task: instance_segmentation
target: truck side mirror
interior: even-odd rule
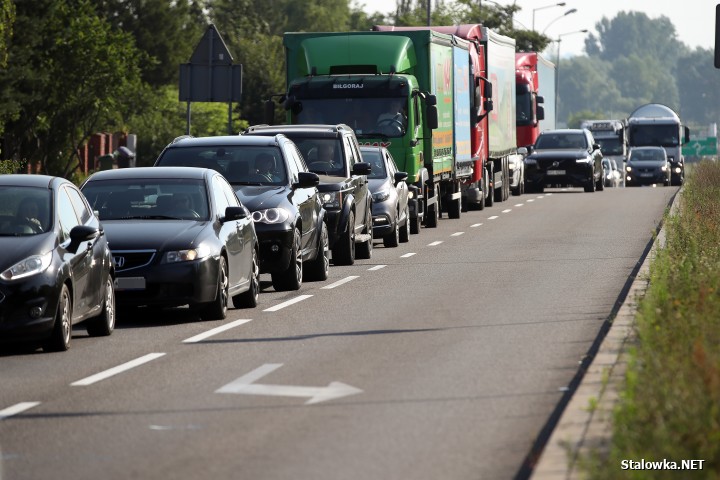
[[[543,120],[545,119],[545,115],[544,108],[543,106],[537,106],[536,117],[537,115],[537,120]],[[537,97],[540,98],[542,97]]]
[[[487,99],[484,103],[484,110],[487,112],[489,112],[493,110],[494,108],[493,100],[491,99]]]
[[[687,144],[690,140],[690,132],[689,127],[685,126],[684,128],[684,132],[683,145]]]
[[[536,98],[536,102],[537,104],[541,104],[544,103],[544,97],[538,95]]]
[[[272,99],[264,101],[264,120],[266,124],[271,125],[275,123],[274,121],[275,105]]]
[[[426,115],[427,123],[430,129],[437,129],[439,125],[437,107],[434,105],[427,105],[426,111]]]
[[[493,89],[492,84],[490,81],[486,81],[485,86],[485,96],[490,99],[493,95]]]
[[[437,105],[437,97],[434,95],[427,95],[426,100],[425,98],[426,105],[430,106],[434,106]]]

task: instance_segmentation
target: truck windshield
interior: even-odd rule
[[[518,92],[515,99],[517,100],[516,107],[516,126],[523,126],[532,125],[533,120],[533,116],[531,98],[531,92]]]
[[[596,142],[600,145],[603,155],[623,155],[623,146],[619,138],[615,137],[608,138],[596,137],[595,138]]]
[[[679,129],[678,125],[633,125],[630,130],[630,141],[632,146],[654,146],[675,147],[679,145]]]
[[[407,106],[406,99],[401,97],[392,97],[390,98],[358,98],[328,99],[305,99],[301,101],[302,107],[299,112],[293,115],[292,124],[333,124],[344,123],[351,127],[357,135],[368,136],[376,135],[380,137],[404,137],[407,127]]]

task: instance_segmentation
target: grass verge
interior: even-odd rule
[[[665,218],[666,246],[659,250],[650,268],[650,283],[646,294],[639,304],[636,320],[637,342],[632,350],[624,387],[613,417],[613,436],[608,459],[601,459],[594,455],[583,462],[588,476],[593,479],[639,479],[720,478],[720,164],[707,162],[696,165],[687,179],[677,213]],[[681,466],[681,460],[704,460],[703,470],[688,471],[622,470],[622,461],[672,461]]]

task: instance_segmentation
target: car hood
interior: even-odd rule
[[[638,168],[653,168],[657,169],[665,165],[665,161],[629,161],[626,165]]]
[[[111,250],[156,250],[160,251],[189,248],[197,245],[197,239],[209,221],[177,220],[107,220],[102,222],[108,241]]]
[[[51,250],[55,247],[55,236],[50,232],[42,234],[25,236],[4,236],[0,237],[0,249],[3,253],[0,256],[0,273],[19,262],[32,255],[41,254]]]
[[[335,191],[342,190],[349,181],[349,177],[343,177],[324,175],[319,175],[319,180],[318,191],[324,192],[331,191]]]
[[[260,186],[232,185],[239,199],[246,208],[252,212],[259,210],[277,207],[287,200],[289,189],[281,186]]]
[[[369,179],[369,190],[371,193],[375,193],[390,186],[389,183],[390,183],[388,178],[383,179]]]
[[[574,159],[587,157],[589,154],[587,150],[581,149],[561,149],[553,150],[547,149],[549,150],[536,150],[526,158],[531,158],[539,160],[546,159]]]

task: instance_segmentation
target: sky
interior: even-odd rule
[[[535,29],[552,38],[562,35],[560,56],[579,55],[584,54],[584,38],[588,35],[581,33],[569,33],[585,29],[590,33],[596,33],[595,25],[604,16],[612,20],[620,11],[636,11],[645,13],[651,18],[657,18],[663,15],[669,18],[675,27],[677,38],[691,48],[699,47],[714,50],[715,34],[715,9],[720,0],[564,0],[565,6],[556,6],[562,1],[542,0],[498,0],[494,2],[503,5],[518,4],[522,9],[515,17],[515,27],[533,29],[533,8]],[[395,0],[356,0],[357,4],[365,6],[364,10],[370,13],[377,11],[387,13],[395,11]],[[572,8],[578,11],[567,15],[563,15]],[[483,2],[494,3],[487,0],[478,0]],[[552,54],[558,54],[553,48]]]

